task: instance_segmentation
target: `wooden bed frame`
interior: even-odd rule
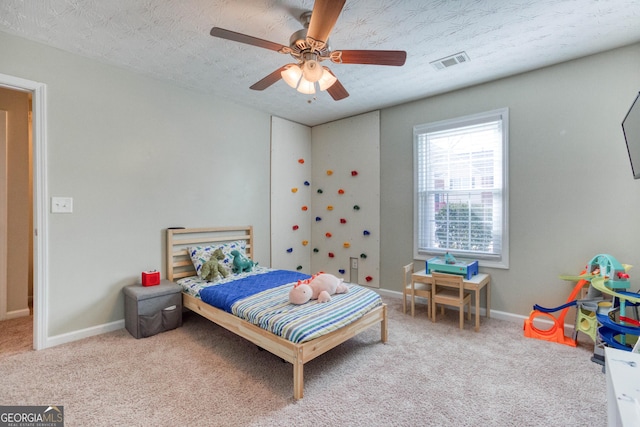
[[[293,377],[294,399],[303,398],[303,370],[304,364],[344,342],[365,330],[379,323],[381,328],[381,340],[384,344],[387,340],[387,313],[385,304],[374,309],[356,321],[340,329],[307,342],[296,344],[224,311],[216,308],[190,295],[183,293],[183,306],[189,309],[281,358],[293,365]],[[239,240],[245,240],[247,244],[246,254],[247,258],[253,258],[253,226],[242,226],[240,227],[227,227],[180,229],[167,229],[167,279],[171,281],[197,274],[185,248],[194,245],[207,245]]]

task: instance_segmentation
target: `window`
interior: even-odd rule
[[[508,149],[508,108],[424,125],[414,126],[414,259],[424,259],[449,252],[455,256],[480,260],[480,265],[489,267],[508,268]]]

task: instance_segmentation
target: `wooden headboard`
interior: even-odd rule
[[[190,276],[196,275],[195,269],[187,252],[186,248],[195,245],[203,246],[241,240],[246,240],[246,257],[253,260],[253,231],[252,226],[243,226],[235,227],[231,226],[229,227],[195,228],[173,229],[167,229],[167,273],[166,278],[171,281]]]

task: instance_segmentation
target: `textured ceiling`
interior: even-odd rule
[[[331,49],[374,49],[407,50],[407,63],[401,67],[326,63],[351,95],[347,99],[335,101],[325,92],[318,93],[315,100],[294,90],[281,81],[263,91],[249,90],[250,86],[284,64],[294,62],[289,55],[209,36],[209,31],[216,26],[286,45],[292,33],[302,28],[299,18],[302,12],[313,9],[313,0],[1,0],[0,5],[0,31],[6,32],[171,82],[178,85],[235,101],[303,124],[314,125],[542,67],[640,41],[640,0],[348,0],[330,37]],[[468,54],[471,61],[438,71],[431,67],[430,62],[462,51]]]

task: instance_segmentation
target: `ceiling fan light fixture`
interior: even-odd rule
[[[320,80],[323,75],[323,68],[318,61],[314,58],[310,59],[306,59],[302,65],[302,73],[305,79],[310,82],[316,82]]]
[[[327,67],[323,67],[322,66],[323,70],[322,76],[318,82],[319,87],[321,91],[323,91],[327,89],[333,85],[337,80],[337,78],[331,73]]]
[[[298,84],[303,74],[299,66],[295,64],[289,64],[285,70],[281,72],[282,79],[291,87],[295,89],[298,87]]]
[[[300,80],[297,88],[298,92],[309,95],[311,94],[315,94],[316,90],[315,89],[315,82],[313,82],[306,80],[304,76],[300,79]]]

